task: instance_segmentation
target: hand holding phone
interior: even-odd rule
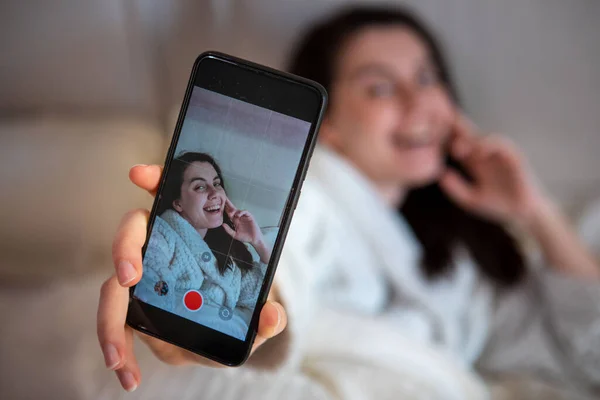
[[[115,237],[113,248],[113,258],[115,262],[115,274],[105,281],[102,287],[98,311],[97,332],[107,367],[115,371],[124,389],[130,391],[135,389],[141,382],[141,373],[133,349],[133,329],[125,324],[125,320],[129,299],[129,288],[138,283],[143,274],[141,249],[146,239],[148,214],[148,210],[133,210],[125,215]],[[222,365],[184,349],[142,333],[137,334],[160,360],[171,365],[198,364],[217,367]],[[282,305],[276,302],[276,297],[272,291],[261,311],[258,332],[252,351],[253,352],[265,342],[283,331],[287,323],[287,316]],[[159,185],[162,168],[156,165],[134,166],[129,173],[131,181],[154,196]],[[133,269],[126,267],[126,262],[132,263]]]
[[[98,315],[98,334],[107,366],[115,370],[124,388],[131,391],[140,383],[140,374],[132,350],[132,328],[141,332],[144,340],[163,361],[174,364],[194,362],[235,366],[243,363],[256,347],[285,328],[286,317],[282,306],[269,300],[271,284],[314,146],[318,129],[326,105],[326,93],[321,86],[313,82],[219,53],[204,53],[196,59],[163,171],[158,166],[136,166],[130,172],[131,181],[157,196],[151,213],[139,210],[126,215],[116,237],[112,252],[117,273],[103,284]]]

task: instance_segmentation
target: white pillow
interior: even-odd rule
[[[44,118],[0,123],[0,220],[0,252],[5,260],[0,266],[0,276],[7,277],[56,276],[67,272],[86,271],[92,263],[104,262],[110,266],[110,251],[113,235],[122,216],[127,210],[137,207],[150,207],[152,199],[149,195],[131,184],[128,179],[128,168],[137,163],[162,163],[166,148],[165,137],[155,125],[143,121],[128,119],[67,119]],[[47,269],[53,264],[53,270]]]

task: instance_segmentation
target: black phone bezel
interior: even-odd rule
[[[327,102],[327,94],[324,88],[316,82],[219,52],[209,51],[199,55],[194,63],[171,143],[166,157],[164,169],[149,220],[147,233],[149,237],[156,215],[157,207],[169,168],[174,156],[193,88],[197,86],[310,122],[311,126],[283,214],[279,231],[246,337],[243,341],[141,301],[133,296],[135,286],[130,289],[129,304],[126,322],[132,328],[228,366],[239,366],[247,360],[257,333],[260,311],[267,298],[305,176],[316,141],[318,130],[324,114]],[[148,238],[141,251],[144,255],[148,242]]]

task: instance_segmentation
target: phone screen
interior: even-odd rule
[[[143,259],[143,277],[132,293],[138,300],[240,340],[245,341],[286,207],[311,127],[310,122],[194,85],[171,162],[156,205],[155,217]]]

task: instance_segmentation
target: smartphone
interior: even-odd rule
[[[127,322],[132,328],[228,366],[240,366],[248,357],[257,333],[260,311],[267,298],[316,139],[327,101],[326,90],[315,82],[217,52],[207,52],[199,55],[194,64],[149,220],[147,239],[143,249],[143,275],[139,283],[131,288]]]

